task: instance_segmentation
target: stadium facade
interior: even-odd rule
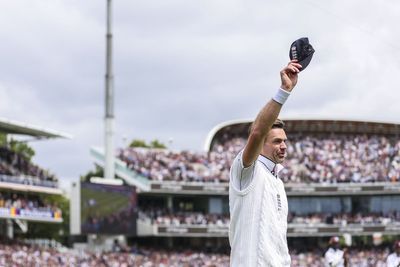
[[[349,177],[342,173],[340,179],[335,179],[335,173],[318,172],[328,177],[308,179],[306,172],[301,173],[303,179],[294,179],[293,172],[288,173],[285,182],[285,186],[289,202],[289,221],[288,230],[289,244],[294,245],[300,240],[326,247],[329,236],[335,235],[344,236],[347,243],[363,241],[370,243],[374,240],[392,240],[400,235],[400,223],[399,219],[400,209],[399,156],[392,153],[398,153],[400,125],[395,123],[340,120],[302,119],[284,119],[286,131],[289,139],[301,140],[302,136],[316,138],[307,142],[326,142],[323,140],[339,139],[341,144],[345,146],[354,139],[362,141],[362,145],[383,142],[390,153],[384,160],[390,167],[382,167],[391,171],[373,172],[364,180],[365,170],[359,170],[360,174]],[[138,161],[136,165],[120,155],[115,164],[116,174],[128,184],[136,187],[138,195],[138,207],[137,236],[133,241],[145,244],[161,244],[172,247],[180,244],[184,246],[229,249],[228,238],[229,216],[227,171],[224,172],[224,178],[219,180],[173,179],[160,175],[152,177],[150,170],[143,172],[133,166],[145,168]],[[239,120],[222,123],[213,128],[207,136],[204,147],[208,156],[212,153],[225,153],[224,146],[229,140],[246,139],[251,120]],[[104,157],[101,149],[91,148],[91,155],[97,165],[104,166]],[[292,145],[302,152],[300,142]],[[203,165],[196,163],[201,172]],[[152,155],[152,159],[157,159],[157,156]],[[145,157],[147,152],[140,155]],[[223,162],[227,166],[231,163]],[[371,153],[366,149],[366,154]],[[370,161],[374,160],[371,155]]]
[[[62,195],[63,191],[59,187],[57,177],[41,167],[36,165],[22,155],[12,150],[9,141],[15,138],[24,142],[36,140],[45,140],[57,138],[71,138],[70,135],[49,129],[2,118],[0,120],[0,132],[6,139],[0,147],[0,231],[3,238],[13,239],[15,234],[20,234],[23,236],[28,232],[30,223],[42,224],[51,223],[59,224],[63,222],[63,216],[61,210],[57,207],[57,203],[48,203],[46,200],[48,196]]]

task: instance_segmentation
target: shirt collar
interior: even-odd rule
[[[262,155],[259,155],[258,160],[264,164],[271,173],[276,172],[274,173],[279,174],[280,171],[284,169],[284,166],[278,163],[278,164],[275,163],[270,159]]]

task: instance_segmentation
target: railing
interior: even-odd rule
[[[41,186],[46,187],[57,188],[58,186],[58,182],[52,181],[47,181],[42,179],[38,177],[28,176],[24,175],[18,176],[13,176],[2,174],[0,174],[0,182],[4,182],[21,184],[26,185]]]
[[[400,234],[400,222],[393,222],[395,223],[383,224],[374,223],[368,224],[352,224],[342,225],[318,223],[320,224],[288,224],[287,237],[300,237],[323,236],[341,235],[346,233],[348,234],[360,236],[365,235],[371,235],[374,233],[380,233],[390,235],[396,235]],[[183,224],[179,225],[161,224],[150,224],[153,228],[153,236],[163,236],[186,237],[228,237],[229,229],[229,225],[218,226],[216,225],[197,225]],[[138,235],[150,235],[148,232],[145,234],[138,230]]]
[[[389,194],[393,195],[400,194],[400,182],[381,182],[379,183],[344,183],[332,184],[310,183],[311,184],[300,183],[296,184],[292,183],[285,184],[285,189],[288,196],[316,196],[339,195],[373,195],[378,194],[382,195]],[[229,183],[214,183],[192,182],[177,182],[169,181],[159,182],[153,181],[150,186],[151,192],[163,194],[167,193],[182,194],[195,194],[228,195],[229,191]]]
[[[129,169],[126,165],[126,163],[122,161],[117,158],[115,158],[114,165],[116,174],[126,181],[128,184],[136,186],[140,189],[144,191],[149,191],[150,189],[150,180],[134,171]],[[94,161],[101,166],[104,166],[104,153],[99,149],[95,148],[91,148],[90,153]]]
[[[221,195],[228,195],[229,189],[229,184],[225,182],[198,182],[164,181],[154,181],[147,178],[128,168],[126,163],[115,157],[115,169],[117,174],[121,177],[129,184],[134,185],[145,191],[149,191],[162,194],[168,193],[179,194],[196,194]],[[362,195],[385,194],[400,194],[400,182],[373,182],[369,183],[288,183],[284,185],[288,196],[296,196],[311,195],[315,196],[338,195]],[[96,163],[104,167],[104,155],[99,149],[91,148],[91,154]]]
[[[14,219],[18,219],[31,221],[35,221],[52,222],[61,223],[63,220],[61,211],[52,211],[48,209],[22,209],[16,208],[12,207],[14,208],[0,208],[0,218]]]

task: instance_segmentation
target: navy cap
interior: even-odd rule
[[[312,58],[315,51],[314,49],[309,42],[308,38],[304,37],[297,40],[293,42],[290,48],[289,54],[290,60],[298,60],[298,63],[303,66],[300,70],[300,71],[304,70],[309,64]]]

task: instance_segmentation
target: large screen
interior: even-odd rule
[[[130,236],[136,235],[137,203],[137,197],[135,188],[128,186],[120,186],[99,184],[82,182],[81,185],[81,234],[122,234]]]

